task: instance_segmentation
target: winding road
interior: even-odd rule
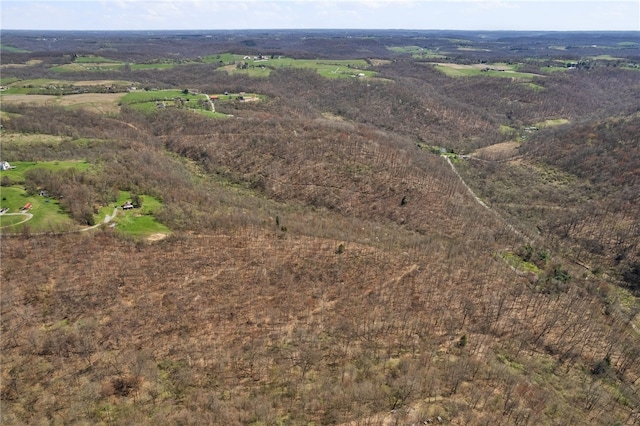
[[[25,216],[27,217],[23,220],[19,222],[7,225],[0,227],[0,229],[18,225],[26,222],[32,219],[33,218],[33,214],[25,212],[22,212],[18,213],[4,213],[1,215],[6,216],[17,216],[22,215],[20,216]]]
[[[111,215],[106,215],[104,219],[99,223],[88,227],[82,228],[76,231],[71,232],[82,232],[97,228],[102,225],[110,222],[116,217],[117,213],[117,207],[115,207]],[[20,215],[25,216],[25,219],[19,222],[7,225],[0,227],[0,229],[11,227],[22,224],[32,219],[35,216],[31,213],[22,212],[18,213],[3,213],[2,216],[16,216]]]

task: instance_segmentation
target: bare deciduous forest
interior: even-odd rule
[[[417,425],[422,424],[491,425],[640,424],[640,59],[637,33],[456,33],[429,31],[384,31],[346,36],[320,31],[179,33],[40,33],[3,31],[2,50],[1,161],[54,164],[24,172],[23,182],[2,174],[3,203],[17,190],[29,197],[45,192],[76,225],[4,225],[1,229],[1,420],[3,424]],[[120,101],[116,112],[100,113],[90,107],[29,102],[29,95],[133,91],[182,90],[185,98],[204,92],[215,98],[215,117],[174,103],[157,102],[148,111]],[[230,53],[252,57],[365,61],[374,75],[331,79],[306,66],[273,66],[267,76],[227,69]],[[160,204],[152,217],[171,231],[156,239],[120,231],[124,210],[112,225],[100,224],[99,209],[114,206],[123,191],[136,201],[150,196]],[[90,168],[57,170],[55,163],[82,159]],[[110,69],[81,69],[82,62],[124,64]],[[255,102],[225,95],[259,93]],[[156,62],[171,65],[161,70],[145,67]]]

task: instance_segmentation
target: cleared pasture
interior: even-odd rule
[[[61,96],[58,101],[59,105],[67,107],[88,109],[102,114],[115,113],[119,111],[118,101],[123,97],[123,93],[88,93],[86,94],[77,94]]]
[[[5,144],[11,144],[15,143],[22,144],[36,144],[40,143],[53,144],[58,144],[67,138],[60,136],[53,135],[34,133],[6,133],[6,132],[2,134],[2,142]],[[4,173],[6,171],[1,171],[0,173]]]
[[[378,74],[374,71],[369,70],[369,65],[364,59],[344,60],[318,60],[296,59],[284,57],[257,59],[253,57],[243,57],[239,55],[234,55],[234,63],[218,68],[218,71],[225,71],[231,73],[245,74],[251,77],[266,77],[274,70],[285,68],[301,68],[312,69],[324,77],[332,78],[373,77]]]
[[[7,94],[1,96],[2,103],[7,104],[31,104],[40,106],[45,105],[53,105],[57,104],[58,96],[50,95],[41,95],[33,94],[35,95],[25,94]]]
[[[8,208],[8,213],[19,213],[22,207],[31,202],[31,207],[28,212],[32,214],[33,218],[27,222],[23,222],[26,216],[18,215],[0,215],[0,228],[2,228],[2,232],[21,232],[27,225],[30,231],[41,232],[54,230],[58,231],[71,229],[75,226],[73,222],[61,208],[57,200],[37,195],[30,195],[20,186],[14,185],[14,186],[2,188],[2,196],[0,202],[0,208]]]
[[[60,161],[21,162],[21,161],[9,163],[16,168],[13,169],[0,171],[0,178],[7,177],[14,183],[21,184],[25,182],[25,173],[30,170],[40,168],[54,171],[58,171],[72,168],[81,171],[87,171],[92,165],[82,160],[68,160],[64,161]],[[2,188],[4,193],[6,188]]]
[[[510,78],[529,80],[535,77],[540,77],[540,75],[531,73],[517,72],[517,65],[505,64],[476,64],[468,65],[449,63],[438,63],[434,65],[436,69],[452,77],[471,77],[484,76]]]
[[[15,94],[1,95],[2,102],[6,104],[31,104],[41,106],[52,105],[56,105],[73,108],[85,108],[100,113],[113,113],[119,110],[118,104],[119,100],[123,97],[123,93],[88,93],[84,94],[78,94],[59,96],[54,95],[20,94]]]
[[[171,230],[156,220],[153,214],[163,207],[162,201],[148,195],[140,195],[141,207],[128,210],[119,210],[115,220],[116,224],[116,232],[131,236],[135,238],[144,238],[159,234],[167,235]],[[117,204],[119,206],[123,205],[126,201],[131,201],[131,194],[127,191],[120,191],[118,195]],[[111,214],[113,209],[110,205],[101,209],[98,217],[103,218],[107,214]]]
[[[67,64],[56,66],[51,68],[52,71],[59,72],[70,72],[93,71],[117,70],[123,67],[125,65],[123,63],[115,62],[85,62],[81,63],[75,63]]]
[[[0,64],[0,69],[7,68],[23,68],[31,66],[37,65],[43,62],[42,60],[34,59],[30,60],[29,60],[24,63],[12,63]]]
[[[544,121],[536,123],[534,127],[542,128],[547,127],[556,126],[564,124],[569,124],[570,120],[563,118],[559,118],[555,119],[548,119]]]

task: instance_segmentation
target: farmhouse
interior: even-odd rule
[[[122,205],[122,209],[125,210],[133,209],[134,207],[131,201],[127,201],[126,203]]]

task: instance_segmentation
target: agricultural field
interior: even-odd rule
[[[51,95],[10,94],[0,97],[1,101],[6,104],[27,104],[43,106],[59,106],[71,108],[82,108],[94,111],[103,114],[115,113],[119,111],[118,103],[124,94],[121,93],[88,93],[84,94],[74,94],[61,96]]]
[[[392,46],[387,48],[393,52],[403,54],[409,54],[415,59],[442,59],[446,57],[447,53],[432,49],[420,47],[421,46]]]
[[[500,77],[524,80],[529,80],[540,75],[527,72],[518,72],[518,65],[499,63],[492,63],[467,65],[452,63],[437,63],[435,66],[436,69],[451,77],[475,77],[479,76]]]
[[[226,93],[208,95],[199,93],[195,94],[184,89],[182,90],[166,90],[144,91],[137,91],[129,93],[120,99],[120,104],[129,106],[140,111],[150,112],[170,107],[189,109],[206,115],[212,118],[223,118],[228,115],[215,112],[215,105],[218,103],[226,103],[234,101],[239,102],[252,102],[266,99],[263,95],[252,93]],[[214,111],[211,110],[211,104],[214,104]]]
[[[79,72],[86,71],[93,72],[114,71],[121,70],[126,67],[132,70],[157,70],[170,69],[178,64],[174,61],[156,61],[148,63],[134,63],[119,61],[98,56],[77,56],[71,63],[55,66],[50,69],[53,71],[62,73],[71,72]]]
[[[318,60],[296,59],[284,57],[279,57],[273,58],[249,56],[233,55],[233,63],[218,68],[218,71],[225,71],[232,74],[243,74],[253,77],[268,77],[273,70],[287,68],[299,68],[314,69],[319,75],[328,78],[376,77],[377,72],[368,69],[370,67],[366,61],[362,59],[346,60]],[[230,58],[225,55],[221,60],[226,59]]]

